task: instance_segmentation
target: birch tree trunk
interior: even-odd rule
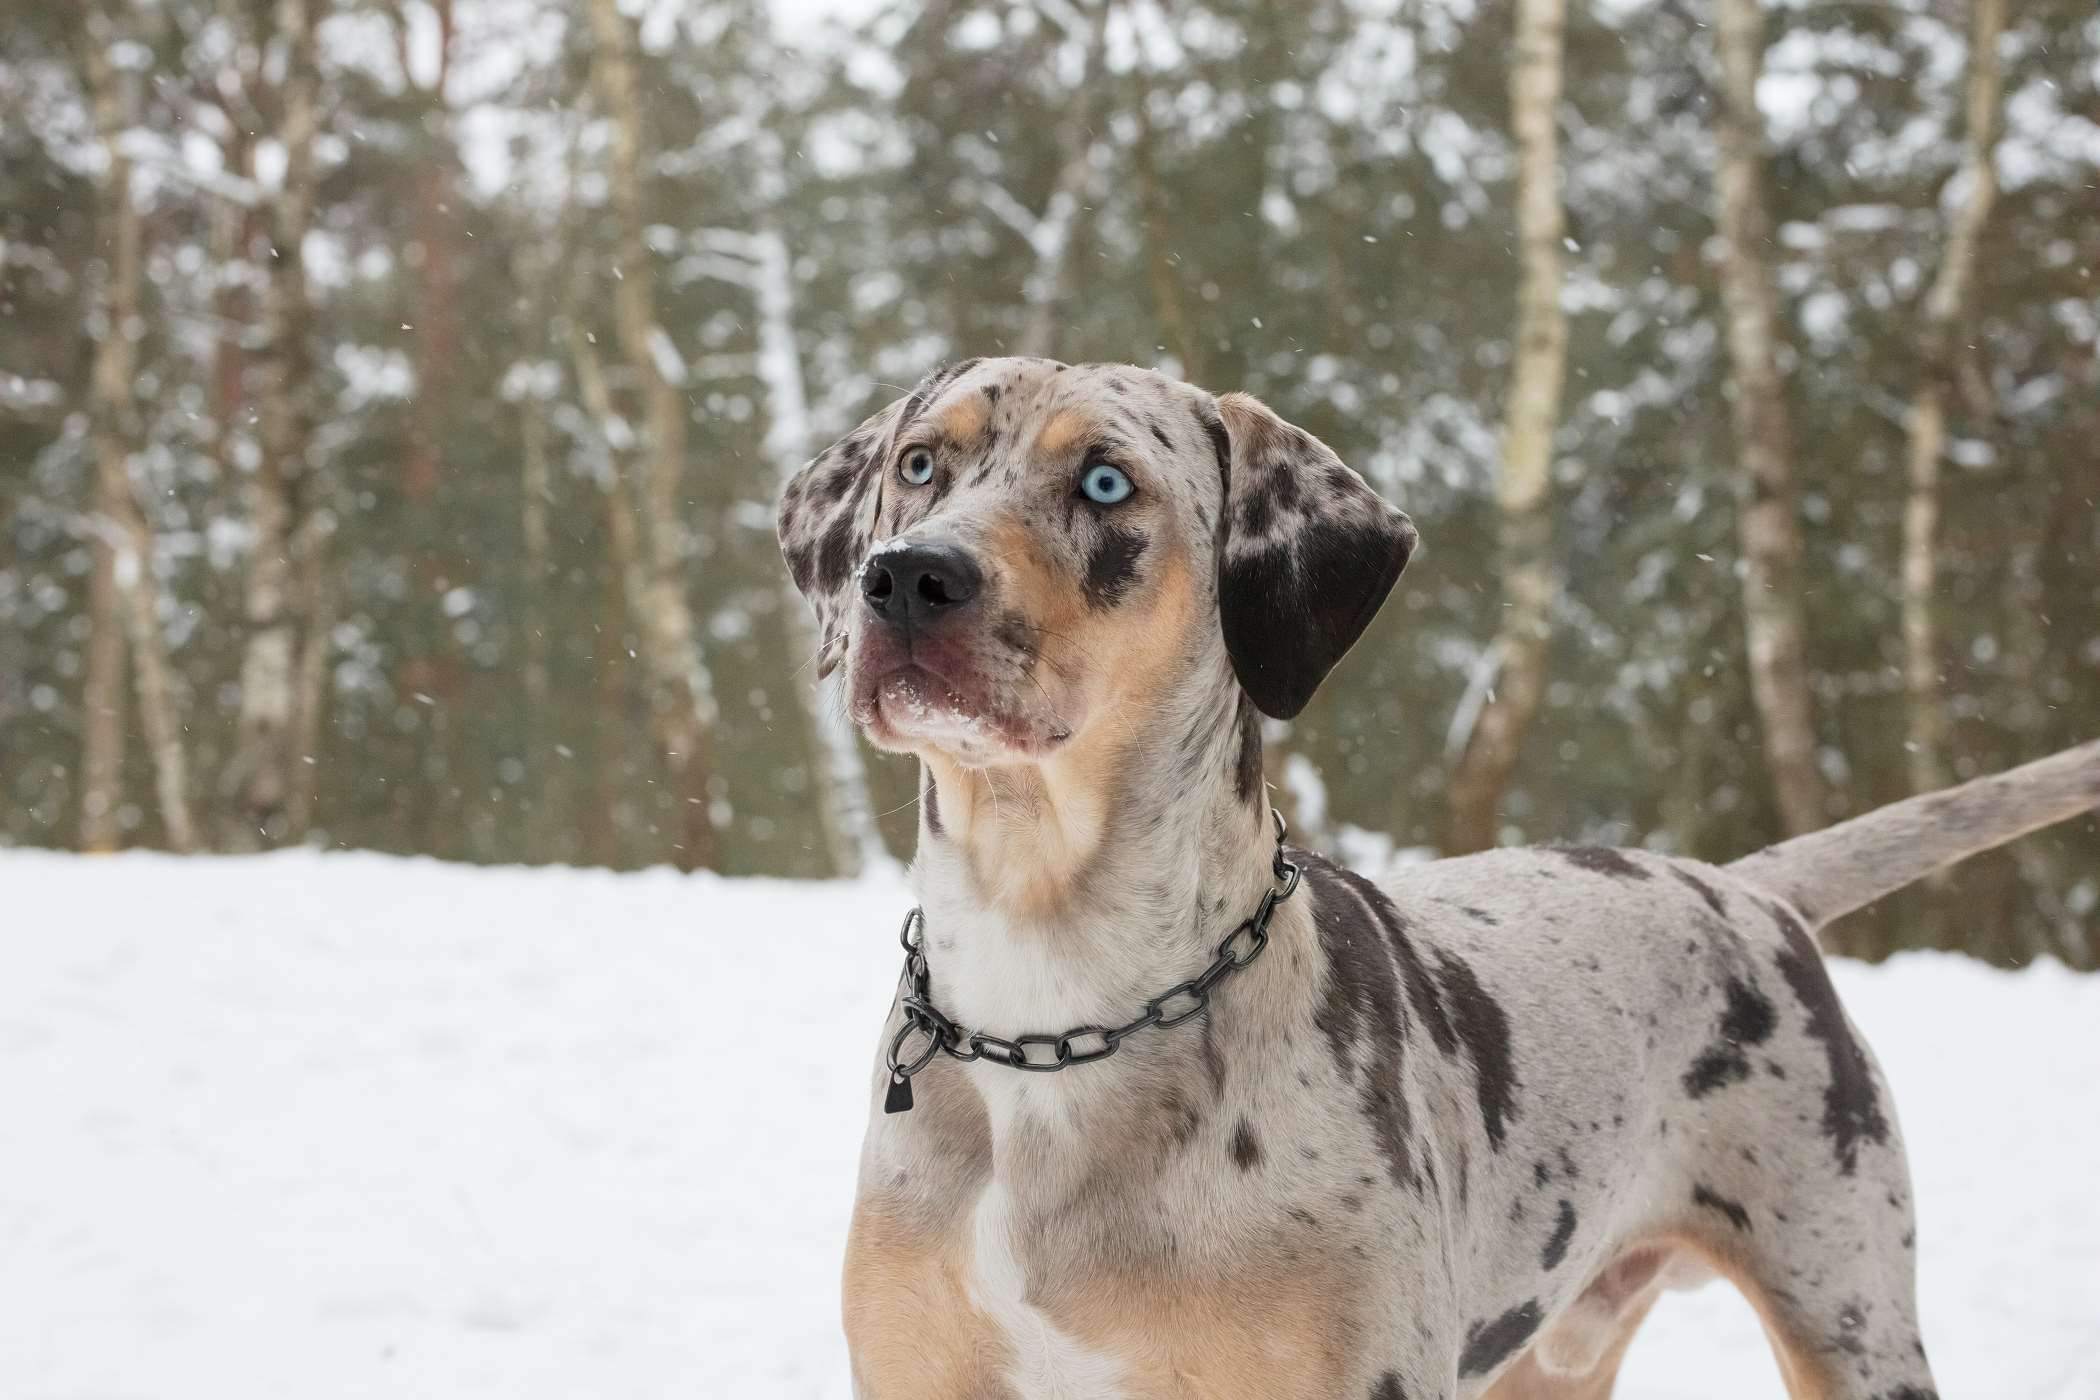
[[[534,365],[520,401],[520,526],[524,555],[519,603],[523,634],[523,743],[532,803],[525,825],[530,860],[554,860],[555,785],[553,781],[547,591],[550,584],[551,536],[549,514],[552,492],[546,405],[540,372],[553,348],[545,332],[553,308],[544,292],[560,245],[542,250],[521,244],[510,263],[531,333],[529,353]]]
[[[1060,123],[1057,138],[1059,169],[1051,195],[1029,238],[1037,261],[1023,290],[1028,316],[1016,353],[1025,356],[1051,356],[1057,348],[1059,313],[1069,279],[1070,245],[1091,183],[1092,117],[1096,73],[1104,44],[1110,4],[1103,0],[1089,13],[1080,76]]]
[[[775,215],[786,197],[784,159],[778,135],[762,123],[756,145],[759,223],[751,239],[754,266],[752,289],[757,311],[757,373],[767,392],[768,428],[762,447],[774,469],[777,494],[811,454],[811,433],[807,389],[795,333],[796,311],[790,252]],[[856,733],[841,709],[826,702],[825,692],[800,682],[807,671],[797,673],[790,689],[803,714],[812,744],[821,831],[835,872],[848,877],[893,863],[877,824],[867,770]],[[789,655],[802,664],[815,656],[820,640],[810,614],[785,573],[781,573],[778,609],[786,630]]]
[[[89,591],[89,638],[82,692],[83,726],[80,849],[93,853],[113,852],[119,844],[118,812],[122,802],[122,773],[125,743],[124,717],[125,645],[116,575],[116,545],[103,531],[96,531],[91,539],[92,563]],[[100,510],[102,494],[98,472],[97,497]]]
[[[626,456],[609,432],[601,432],[609,466],[603,484],[611,578],[632,622],[647,646],[647,621],[652,604],[652,578],[637,523],[637,509],[627,478]],[[569,344],[581,401],[588,416],[603,426],[619,417],[599,356],[574,315],[569,318]],[[660,755],[675,754],[690,739],[680,722],[691,711],[650,704],[650,736]],[[599,655],[600,713],[607,714],[624,687],[619,673],[617,636],[604,636],[601,628]],[[617,836],[611,816],[618,795],[611,786],[601,790],[600,806],[616,847]],[[601,769],[601,783],[608,779]]]
[[[674,860],[681,869],[710,868],[714,860],[711,793],[713,703],[693,615],[684,593],[683,486],[686,432],[684,396],[667,376],[662,332],[654,318],[649,255],[645,240],[641,166],[642,118],[634,78],[627,25],[614,0],[590,0],[590,18],[596,46],[592,77],[615,127],[610,184],[616,222],[614,313],[623,353],[641,387],[647,444],[642,494],[646,593],[637,623],[644,644],[659,746],[681,815]]]
[[[1788,836],[1814,830],[1826,822],[1829,800],[1817,765],[1813,706],[1807,667],[1800,579],[1801,543],[1791,433],[1776,353],[1776,303],[1768,257],[1770,225],[1762,194],[1764,136],[1754,96],[1765,48],[1760,0],[1718,0],[1718,39],[1723,84],[1718,112],[1718,230],[1724,243],[1721,284],[1733,378],[1732,421],[1739,462],[1738,530],[1744,559],[1744,617],[1753,696],[1759,714],[1782,827]]]
[[[106,278],[106,321],[94,361],[90,415],[98,501],[97,533],[104,537],[112,589],[99,602],[120,609],[130,651],[140,717],[155,775],[156,796],[168,847],[185,852],[194,845],[194,828],[187,792],[187,765],[162,626],[150,527],[135,498],[129,464],[138,424],[133,388],[136,367],[135,328],[140,318],[142,224],[131,190],[131,165],[121,152],[122,138],[132,119],[107,51],[118,35],[99,12],[90,22],[87,50],[89,89],[105,157],[101,212],[110,247]],[[95,621],[105,627],[117,619],[106,612]],[[114,640],[97,638],[96,648],[120,646]]]
[[[1182,379],[1195,384],[1208,384],[1206,358],[1187,311],[1180,260],[1170,245],[1176,223],[1165,194],[1157,162],[1157,135],[1145,103],[1136,103],[1137,136],[1132,153],[1146,278],[1163,346],[1180,363]]]
[[[2002,82],[1996,44],[2005,25],[2006,0],[1973,0],[1970,63],[1966,87],[1967,150],[1959,176],[1967,188],[1949,223],[1941,265],[1924,301],[1920,370],[1908,420],[1907,495],[1903,524],[1902,614],[1907,711],[1908,769],[1913,792],[1931,791],[1947,784],[1945,710],[1942,702],[1934,597],[1938,526],[1941,506],[1940,464],[1944,449],[1948,400],[1956,396],[1957,337],[1968,306],[1979,244],[1997,194],[1993,156]]]
[[[300,646],[295,680],[293,746],[288,759],[287,841],[302,841],[311,829],[318,777],[318,755],[329,695],[329,662],[334,621],[334,600],[328,585],[324,541],[310,522],[299,549],[302,599],[306,624]]]
[[[312,370],[307,338],[311,313],[302,252],[313,202],[313,147],[318,117],[313,4],[322,0],[276,0],[274,42],[284,47],[278,134],[286,155],[281,187],[269,215],[271,247],[264,297],[265,346],[260,397],[261,460],[245,485],[252,540],[242,599],[247,632],[242,658],[235,751],[227,774],[232,811],[228,843],[242,850],[279,842],[287,832],[287,809],[294,780],[295,668],[303,622],[293,550],[304,510],[310,430],[304,399]]]
[[[1497,496],[1504,613],[1491,651],[1495,677],[1449,782],[1449,821],[1444,847],[1446,855],[1487,849],[1495,843],[1497,812],[1544,688],[1552,609],[1561,585],[1551,562],[1548,505],[1553,434],[1559,421],[1565,376],[1567,330],[1561,303],[1564,217],[1557,164],[1557,116],[1563,76],[1564,0],[1518,0],[1511,84],[1512,124],[1518,144],[1517,211],[1521,263],[1514,371],[1507,402]]]

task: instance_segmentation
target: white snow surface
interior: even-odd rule
[[[837,1279],[875,1037],[893,988],[904,888],[892,878],[836,885],[551,869],[478,869],[362,854],[173,859],[0,852],[0,1395],[15,1400],[327,1400],[328,1396],[841,1399],[847,1395]],[[1953,956],[1909,955],[1881,968],[1840,965],[1839,987],[1892,1077],[1917,1176],[1924,1327],[1944,1395],[2054,1400],[2100,1398],[2100,982],[2051,965],[2005,974]],[[1779,1397],[1779,1383],[1747,1308],[1719,1285],[1664,1300],[1637,1341],[1618,1394],[1632,1399]]]

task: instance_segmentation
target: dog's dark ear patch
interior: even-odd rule
[[[1404,568],[1419,536],[1406,515],[1384,502],[1322,443],[1280,419],[1262,403],[1241,393],[1218,399],[1221,462],[1227,467],[1227,534],[1217,567],[1220,614],[1227,651],[1242,686],[1264,714],[1287,719],[1302,711],[1321,681],[1362,634]]]

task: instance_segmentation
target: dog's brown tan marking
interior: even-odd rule
[[[863,1201],[855,1210],[845,1261],[844,1323],[858,1392],[868,1396],[922,1397],[926,1400],[1026,1400],[1012,1392],[1004,1376],[1012,1354],[1008,1341],[970,1299],[968,1244],[959,1231],[931,1233],[874,1202]]]
[[[1099,430],[1091,415],[1072,409],[1065,409],[1051,416],[1034,438],[1034,448],[1037,456],[1047,458],[1060,458],[1068,456]]]
[[[989,404],[980,394],[955,397],[934,417],[938,433],[951,448],[959,452],[967,452],[978,444],[989,422]]]
[[[951,797],[941,811],[949,831],[958,834],[987,903],[1034,919],[1053,915],[1081,881],[1107,827],[1107,810],[1127,788],[1126,760],[1142,725],[1142,698],[1165,687],[1190,654],[1196,591],[1184,550],[1162,547],[1142,602],[1104,615],[1084,604],[1082,592],[1019,520],[1007,517],[987,530],[1005,592],[1037,638],[1031,683],[1046,691],[1080,671],[1098,678],[1098,691],[1087,704],[1108,717],[1082,731],[1039,765],[972,770],[935,751],[924,756],[939,788]]]
[[[1820,968],[1813,926],[1961,855],[2088,807],[2100,793],[2100,744],[1778,846],[1726,870],[1638,853],[1510,850],[1407,867],[1380,883],[1298,852],[1305,881],[1270,923],[1270,948],[1182,1026],[1134,1031],[1108,1059],[1048,1075],[938,1058],[914,1078],[916,1108],[886,1116],[877,1074],[846,1279],[847,1324],[860,1400],[1277,1397],[1329,1400],[1600,1400],[1658,1290],[1710,1275],[1734,1281],[1763,1317],[1795,1400],[1935,1400],[1912,1301],[1913,1231],[1896,1104]],[[917,755],[927,769],[913,882],[925,915],[931,1000],[960,1026],[1008,1038],[1125,1024],[1204,967],[1273,885],[1260,717],[1291,718],[1361,634],[1415,547],[1414,528],[1325,447],[1252,398],[1212,395],[1140,369],[1004,360],[962,363],[875,415],[796,478],[781,501],[782,549],[819,619],[853,714],[876,745]],[[938,460],[901,475],[898,453],[923,442]]]
[[[1115,1277],[1104,1287],[1077,1283],[1045,1299],[1045,1312],[1076,1339],[1121,1363],[1125,1379],[1121,1394],[1132,1397],[1203,1397],[1218,1400],[1323,1400],[1341,1394],[1349,1365],[1359,1262],[1353,1269],[1306,1252],[1287,1266],[1276,1249],[1269,1268],[1207,1278],[1201,1270],[1156,1269]]]

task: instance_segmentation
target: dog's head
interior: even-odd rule
[[[1212,395],[1148,370],[1028,359],[969,360],[937,371],[807,465],[788,485],[778,512],[783,554],[820,623],[819,674],[844,666],[849,711],[879,748],[937,753],[971,768],[1040,760],[1083,737],[1105,717],[1196,677],[1220,650],[1253,704],[1272,717],[1294,716],[1376,613],[1416,544],[1416,529],[1323,445],[1244,394]]]

